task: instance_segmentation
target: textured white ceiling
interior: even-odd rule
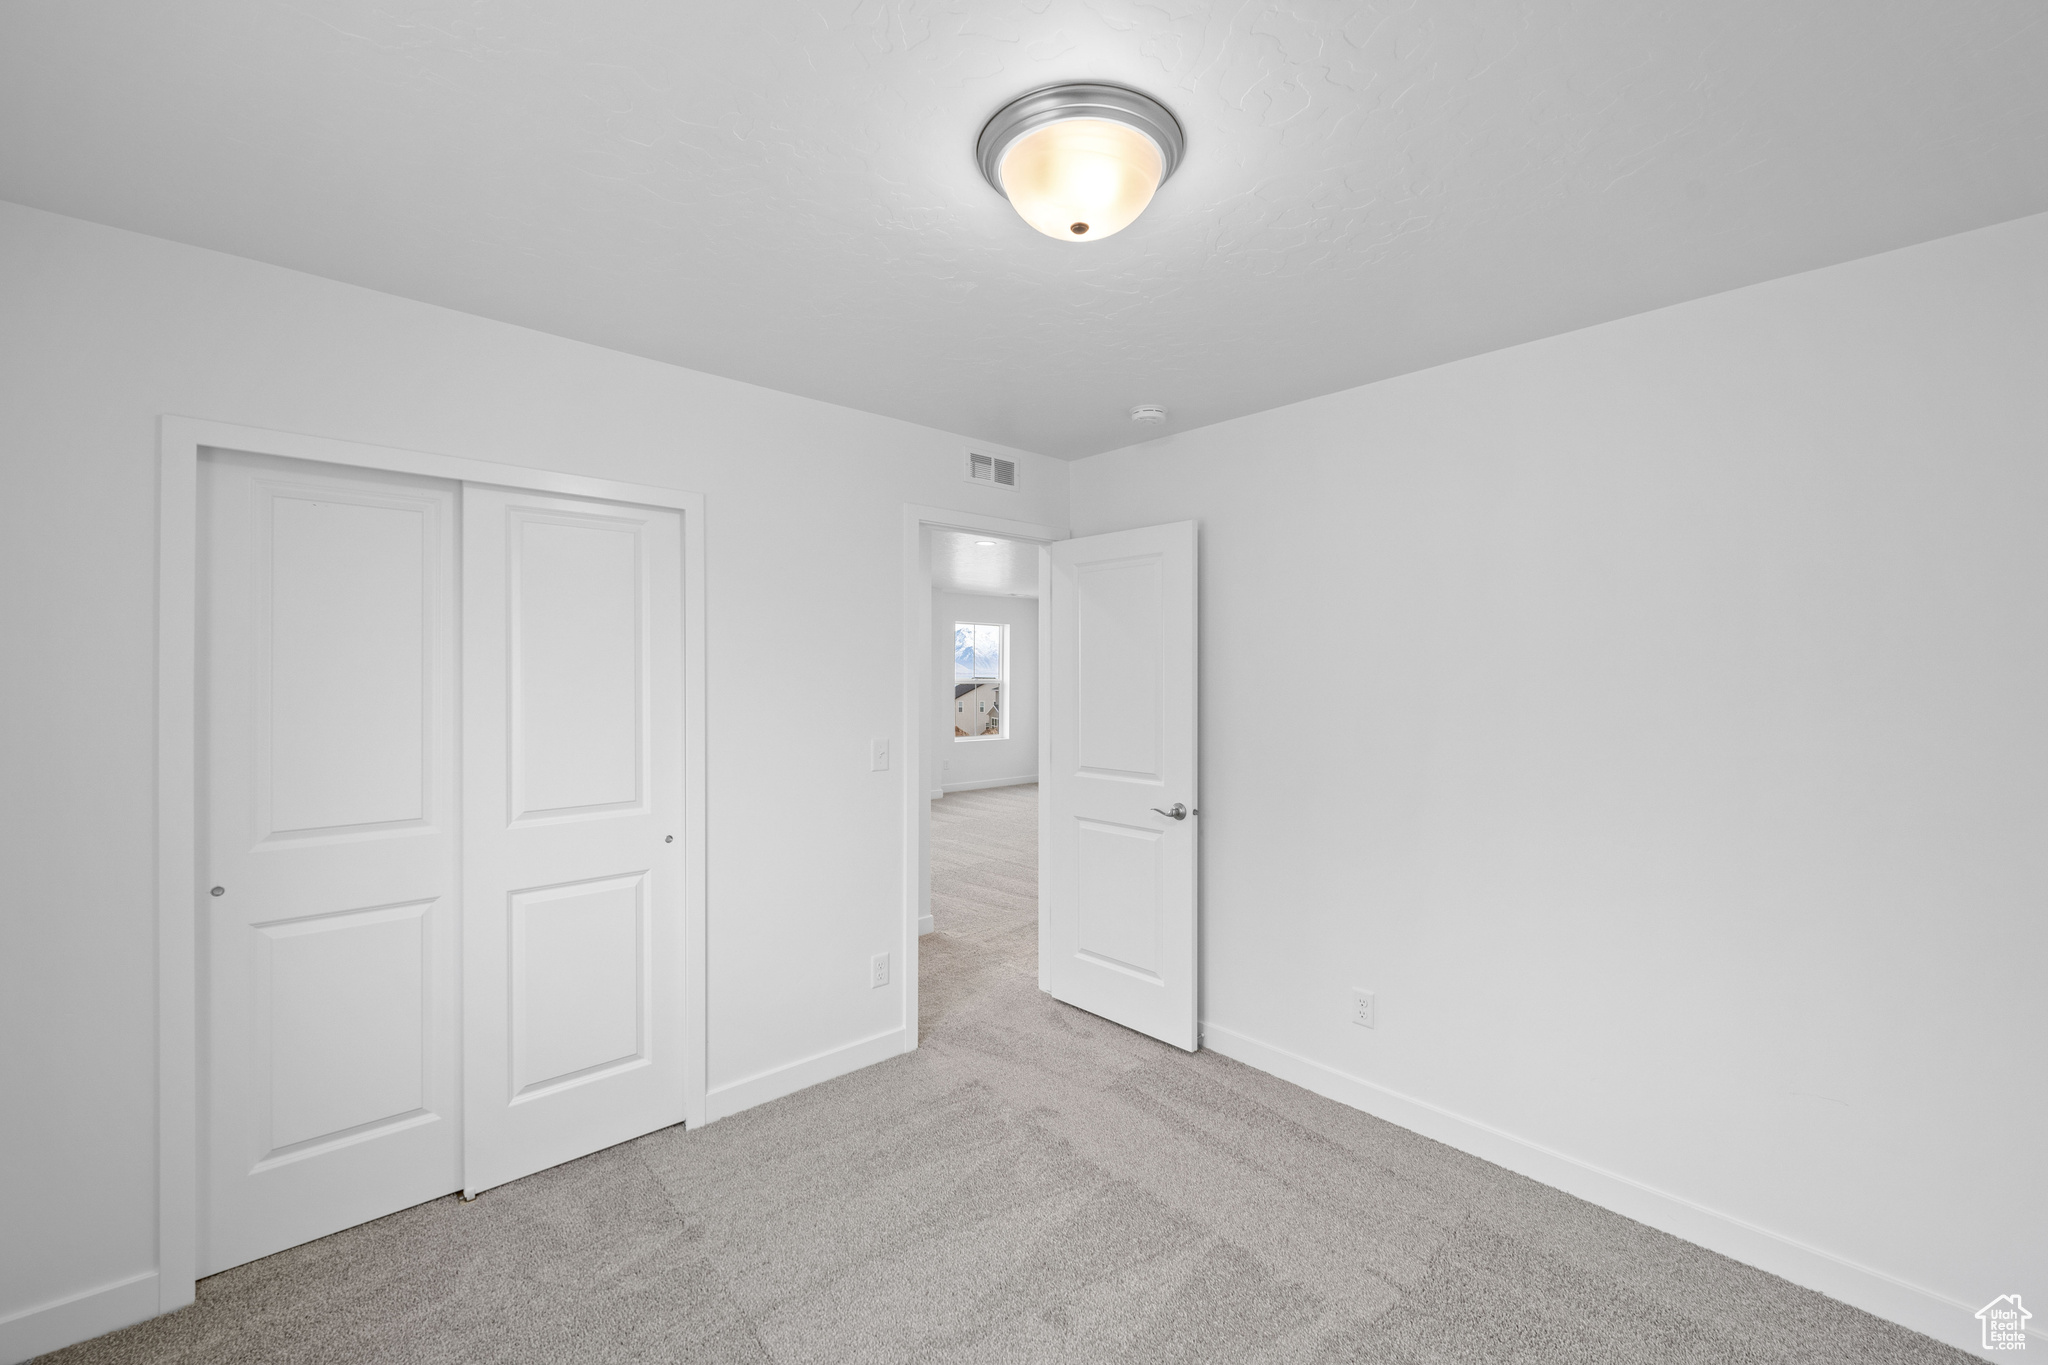
[[[1036,545],[997,539],[990,547],[979,544],[990,537],[937,529],[926,532],[931,540],[932,584],[938,590],[988,595],[1037,598],[1038,594],[1038,550]]]
[[[1371,5],[1292,0],[840,0],[266,0],[9,0],[0,6],[0,196],[1050,454],[1072,457],[1763,279],[2048,209],[2048,32],[2042,0],[1395,0]],[[1073,245],[1038,237],[976,175],[971,146],[988,113],[1027,87],[1077,77],[1137,84],[1173,106],[1188,130],[1188,162],[1137,225],[1104,242]],[[1132,428],[1125,413],[1141,400],[1172,409],[1168,428]]]

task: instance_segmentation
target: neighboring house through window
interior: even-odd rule
[[[956,623],[954,647],[955,667],[955,741],[1003,738],[1006,732],[1001,703],[1005,664],[1007,627],[999,624]]]

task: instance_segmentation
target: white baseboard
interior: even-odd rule
[[[707,1096],[707,1122],[714,1121],[876,1063],[904,1052],[904,1029],[900,1027],[711,1089]]]
[[[933,932],[935,926],[932,914],[926,913],[919,918],[918,925],[918,934],[922,936]]]
[[[1201,1026],[1202,1044],[1225,1056],[1635,1220],[1959,1348],[1983,1355],[1976,1307],[1629,1178],[1224,1027],[1205,1021]]]
[[[0,1365],[16,1365],[42,1354],[148,1319],[159,1313],[158,1272],[151,1270],[90,1290],[0,1318]]]
[[[1038,780],[1037,774],[997,778],[945,784],[941,790],[947,793],[961,791],[985,789],[1015,785],[1035,784]]]
[[[945,793],[945,787],[938,787],[932,789],[930,793],[930,799],[936,800],[942,798]]]

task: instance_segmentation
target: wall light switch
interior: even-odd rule
[[[871,960],[871,988],[879,988],[887,986],[890,980],[890,954],[886,953],[875,954]]]
[[[1376,998],[1374,992],[1354,989],[1352,993],[1352,1022],[1361,1027],[1373,1029],[1376,1025]]]
[[[889,750],[889,741],[885,739],[876,739],[872,741],[871,756],[871,771],[887,771],[890,765]]]

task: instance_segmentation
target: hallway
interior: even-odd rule
[[[1037,787],[1036,783],[951,793],[931,803],[932,933],[921,937],[920,1016],[921,1036],[929,1036],[952,1011],[1011,975],[1022,975],[1035,986],[1037,970]]]

